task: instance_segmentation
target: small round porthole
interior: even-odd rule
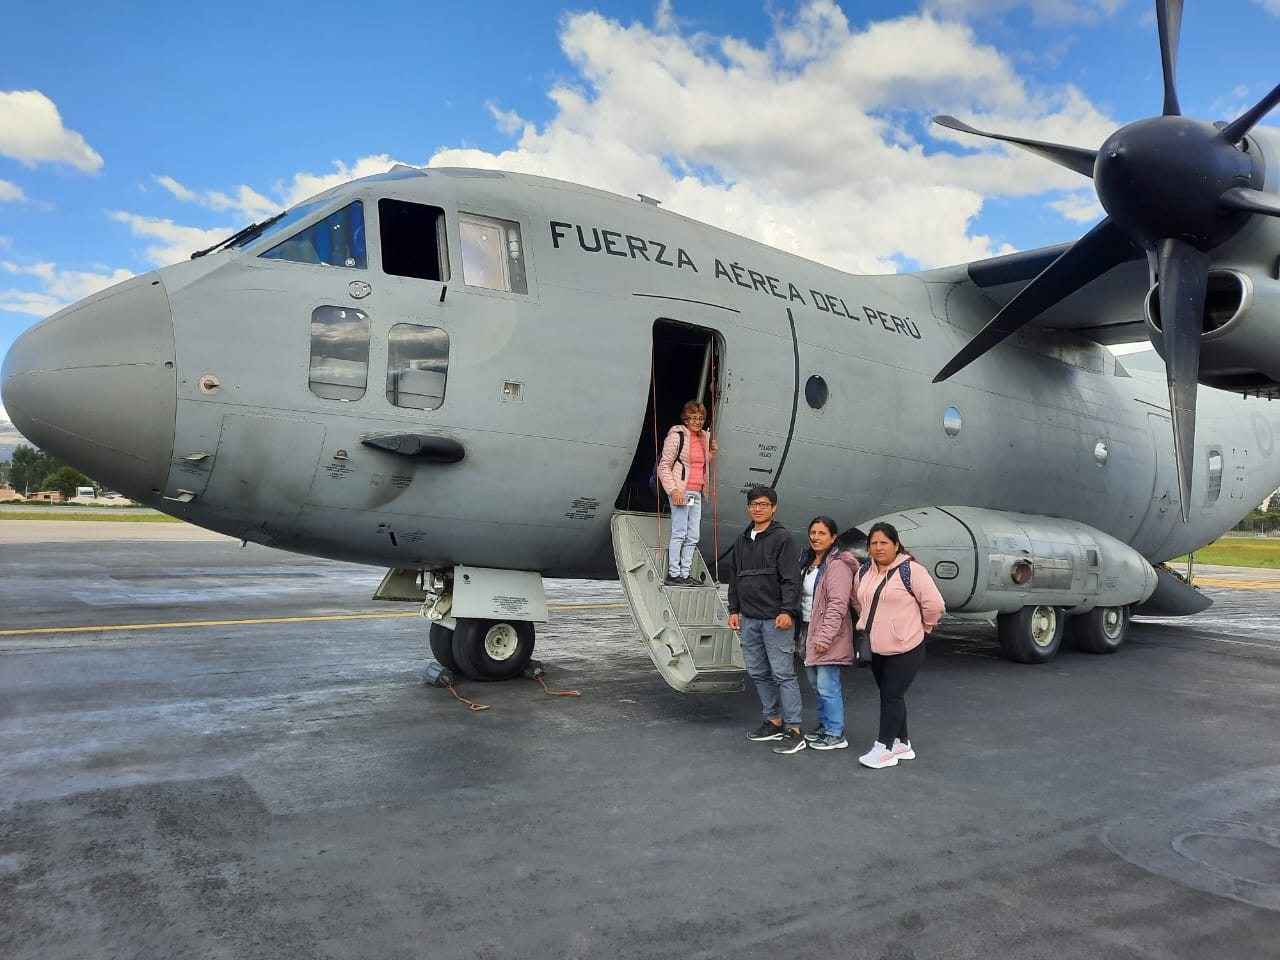
[[[1031,561],[1026,559],[1019,559],[1012,564],[1010,570],[1011,581],[1016,585],[1022,586],[1030,582],[1033,574],[1033,565]]]
[[[1106,440],[1100,440],[1096,443],[1093,454],[1096,464],[1100,467],[1106,466],[1109,456],[1109,448]]]
[[[805,397],[808,404],[812,409],[819,410],[825,406],[829,398],[829,389],[826,380],[817,374],[809,377],[805,385]]]
[[[944,412],[944,417],[943,422],[945,434],[949,437],[956,437],[961,430],[962,426],[962,418],[959,410],[954,406],[948,406]]]

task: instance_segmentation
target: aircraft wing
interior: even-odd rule
[[[1106,345],[1144,341],[1148,339],[1143,317],[1143,304],[1151,283],[1146,255],[1135,248],[1132,256],[1079,288],[1028,322],[1027,326],[1045,329],[1071,330],[1075,335]],[[1073,244],[1066,243],[968,263],[927,273],[922,278],[932,282],[947,282],[967,289],[975,298],[990,304],[990,312],[980,318],[979,326],[984,323]]]

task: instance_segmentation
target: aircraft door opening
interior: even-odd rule
[[[617,510],[651,512],[667,509],[666,498],[652,490],[649,483],[663,442],[670,427],[680,422],[680,412],[688,400],[699,400],[707,406],[708,416],[705,429],[714,433],[716,429],[717,398],[723,393],[720,383],[723,355],[722,345],[715,331],[660,318],[654,323],[650,362],[651,370],[644,416],[633,461],[615,504]]]

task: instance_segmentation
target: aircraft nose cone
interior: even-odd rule
[[[33,444],[63,460],[104,485],[145,503],[158,503],[172,457],[176,411],[175,345],[168,295],[158,274],[152,273],[123,282],[56,313],[24,333],[11,347],[0,370],[0,399],[11,421]]]

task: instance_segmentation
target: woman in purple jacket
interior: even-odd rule
[[[804,660],[809,683],[818,696],[818,729],[805,736],[810,748],[821,750],[843,749],[849,746],[844,735],[844,708],[840,668],[853,662],[852,626],[849,604],[857,562],[835,544],[839,529],[830,517],[817,517],[808,527],[809,547],[801,557],[801,621],[798,632],[804,644]]]

